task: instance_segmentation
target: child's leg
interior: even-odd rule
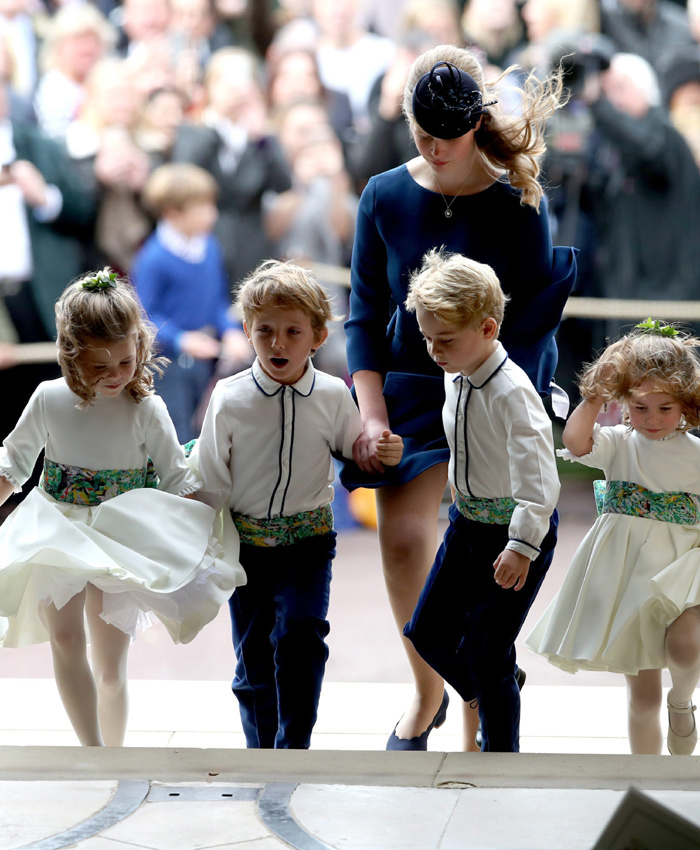
[[[700,678],[700,607],[686,609],[668,628],[666,635],[666,653],[668,666],[672,682],[672,687],[668,695],[669,701],[679,708],[692,704],[693,694]],[[684,737],[693,732],[695,724],[693,713],[672,713],[673,732]]]
[[[662,747],[662,736],[660,720],[660,713],[662,697],[661,670],[642,670],[636,675],[625,675],[628,693],[628,733],[631,754],[660,754]]]
[[[270,559],[270,550],[242,544],[240,560],[247,574],[247,584],[237,588],[229,600],[233,643],[237,661],[232,690],[238,701],[247,748],[273,748],[278,726],[278,713],[272,648],[270,644],[270,636],[275,624],[274,597],[277,578],[276,567]]]
[[[279,712],[279,727],[275,742],[275,748],[294,749],[309,748],[311,735],[316,719],[328,650],[325,640],[330,628],[327,618],[331,577],[331,563],[335,553],[335,533],[313,538],[294,544],[280,573],[276,596],[276,621],[270,639],[274,649],[275,674]]]
[[[59,693],[73,728],[82,746],[102,746],[97,707],[97,693],[93,676],[87,659],[87,644],[84,626],[84,611],[86,592],[81,591],[59,610],[52,604],[44,608],[46,625],[49,633],[53,659],[54,673]]]
[[[97,688],[99,721],[105,745],[110,746],[123,746],[128,715],[127,664],[131,637],[114,626],[108,624],[99,616],[103,609],[102,591],[92,585],[87,585],[86,611],[90,636],[92,669]]]
[[[478,701],[473,701],[463,702],[463,750],[469,752],[479,752],[480,748],[476,743],[476,738],[479,727]]]

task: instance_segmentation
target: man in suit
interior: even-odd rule
[[[0,77],[0,294],[11,323],[13,339],[21,343],[48,341],[55,337],[54,303],[68,283],[82,271],[79,238],[83,228],[88,228],[95,213],[95,199],[80,185],[62,148],[43,134],[36,126],[18,123],[9,117],[9,95],[6,81]],[[10,367],[0,372],[3,402],[0,406],[0,441],[12,428],[38,382],[59,375],[56,364],[14,365],[12,353],[5,348],[0,366]]]

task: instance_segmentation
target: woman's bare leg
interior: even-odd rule
[[[662,694],[661,670],[641,670],[638,675],[625,675],[628,692],[628,734],[631,752],[635,754],[660,754],[662,749],[662,735],[660,717]]]
[[[105,745],[110,746],[122,746],[125,738],[128,710],[127,663],[131,638],[121,630],[105,622],[99,615],[103,609],[102,591],[88,584],[87,591],[86,610],[90,635],[92,668],[97,690],[99,722]]]
[[[411,617],[435,557],[438,545],[438,513],[447,478],[447,464],[443,463],[430,468],[405,485],[378,488],[376,492],[379,538],[386,586],[394,618],[401,633]],[[399,738],[409,739],[423,733],[433,719],[441,704],[444,688],[443,680],[418,654],[411,643],[401,635],[413,675],[416,689],[412,703],[397,725],[396,734]]]
[[[45,607],[45,619],[49,633],[53,659],[54,673],[60,697],[76,735],[83,746],[102,746],[97,707],[97,691],[87,656],[87,644],[84,625],[84,612],[86,592],[82,591],[59,610],[52,604]]]
[[[700,609],[696,607],[685,610],[668,628],[666,636],[666,648],[667,662],[672,682],[672,687],[668,694],[669,700],[679,707],[692,703],[694,692],[700,679]],[[684,737],[692,733],[695,722],[694,713],[673,713],[672,719],[673,729],[677,735]]]

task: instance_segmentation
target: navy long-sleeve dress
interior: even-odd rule
[[[404,165],[371,178],[360,199],[352,263],[350,316],[346,324],[349,371],[372,370],[385,376],[384,393],[392,429],[404,438],[405,449],[401,464],[379,477],[367,476],[348,463],[341,477],[348,488],[404,483],[433,465],[448,460],[449,454],[441,422],[441,409],[444,398],[442,370],[431,360],[414,315],[404,308],[410,273],[420,267],[425,252],[441,246],[492,266],[509,298],[500,337],[511,358],[523,368],[541,393],[546,394],[556,366],[557,352],[554,338],[565,302],[575,280],[575,249],[553,248],[545,202],[538,211],[520,202],[520,193],[506,182],[495,181],[487,190],[471,195],[451,199],[452,218],[444,217],[446,204],[441,195],[420,187]]]

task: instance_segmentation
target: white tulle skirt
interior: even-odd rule
[[[154,614],[165,626],[174,642],[188,643],[212,619],[237,586],[245,583],[245,574],[238,561],[238,534],[226,511],[216,516],[212,508],[199,502],[152,489],[133,489],[93,508],[58,502],[36,487],[0,527],[0,646],[19,647],[49,640],[41,610],[50,603],[60,609],[89,583],[103,591],[102,619],[132,636],[149,623],[149,614]]]
[[[665,639],[666,629],[686,609],[700,605],[700,552],[697,528],[619,514],[602,514],[584,539],[572,561],[560,590],[526,639],[526,645],[565,671],[589,670],[606,671],[636,675],[640,670],[666,668]]]

